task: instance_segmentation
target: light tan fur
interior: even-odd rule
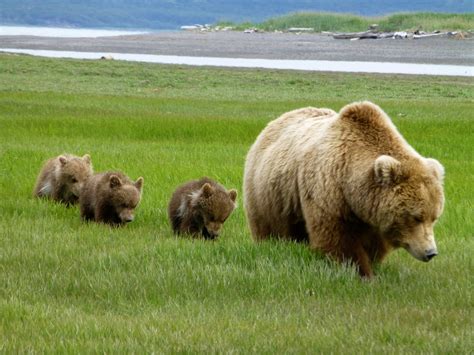
[[[369,277],[373,275],[372,264],[381,261],[390,250],[402,246],[420,260],[427,260],[437,252],[433,234],[433,225],[442,213],[444,201],[442,183],[444,171],[440,163],[433,159],[423,158],[403,139],[387,115],[377,106],[369,102],[360,102],[347,105],[338,113],[328,109],[306,108],[289,112],[269,123],[259,136],[247,155],[244,177],[244,205],[251,230],[255,240],[262,240],[272,236],[309,242],[310,247],[321,251],[341,261],[349,261],[355,263],[361,275]]]
[[[34,197],[44,197],[67,204],[73,204],[77,202],[84,184],[87,179],[93,174],[93,170],[90,156],[87,154],[82,157],[78,157],[70,154],[63,154],[59,156],[48,160],[43,166],[38,176],[33,193]]]

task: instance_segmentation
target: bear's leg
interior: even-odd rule
[[[186,215],[184,218],[180,219],[180,223],[177,227],[177,234],[183,233],[184,234],[197,235],[201,234],[202,231],[204,227],[204,222],[202,217],[197,214],[193,215]]]
[[[263,218],[259,218],[251,217],[253,218],[248,218],[248,221],[251,232],[254,240],[257,241],[261,241],[265,240],[272,234],[272,230],[270,226],[265,222],[264,222]]]
[[[83,220],[93,220],[94,218],[94,212],[90,207],[90,206],[84,204],[84,205],[81,206],[80,211],[81,216]]]
[[[94,210],[94,220],[97,222],[110,223],[110,210],[109,212],[110,207],[109,207],[105,204],[101,202],[97,202],[95,207]]]
[[[307,223],[309,234],[310,249],[319,250],[340,262],[348,262],[352,263],[356,266],[361,277],[371,278],[373,275],[372,263],[369,256],[363,246],[360,237],[346,228],[341,220],[336,218],[332,219],[325,216],[322,218],[309,217]]]
[[[348,260],[354,263],[357,267],[360,276],[366,278],[372,278],[373,274],[372,263],[370,258],[366,251],[363,247],[360,241],[355,242],[354,240],[347,241],[347,240],[343,242],[343,251],[344,249],[342,260]]]
[[[175,234],[178,234],[182,223],[182,216],[177,213],[177,211],[171,211],[169,214],[169,218],[171,226],[172,229]]]

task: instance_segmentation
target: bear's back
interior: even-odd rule
[[[297,166],[305,151],[310,150],[315,143],[319,141],[318,136],[323,137],[329,126],[334,122],[337,117],[337,113],[329,109],[320,109],[312,107],[308,107],[291,111],[270,122],[260,134],[250,149],[246,159],[244,184],[250,179],[255,179],[259,181],[271,181],[275,179],[274,171],[278,170],[280,176],[287,174],[293,175],[298,171]]]
[[[306,107],[285,113],[278,118],[270,122],[261,133],[258,137],[254,145],[260,151],[267,149],[271,145],[281,139],[287,139],[288,135],[300,131],[302,127],[314,125],[318,125],[320,120],[329,118],[337,114],[336,112],[330,109],[310,107]]]

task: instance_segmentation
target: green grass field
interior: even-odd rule
[[[198,352],[253,353],[471,353],[474,346],[473,254],[474,250],[474,119],[472,78],[318,73],[287,71],[199,68],[119,62],[46,59],[1,54],[0,65],[0,352],[5,353],[113,353],[193,353]],[[371,282],[361,282],[354,269],[335,264],[301,245],[273,241],[257,245],[252,242],[244,216],[241,197],[243,165],[247,150],[266,123],[288,110],[309,105],[339,109],[348,102],[370,99],[384,108],[404,136],[421,154],[439,159],[446,166],[446,210],[435,230],[440,255],[429,263],[421,263],[402,250],[392,253]],[[96,172],[118,168],[134,179],[141,175],[145,178],[143,199],[133,223],[120,229],[80,221],[78,210],[31,198],[34,181],[44,159],[63,153],[91,154]],[[167,221],[166,206],[173,190],[181,182],[206,175],[216,179],[229,188],[238,188],[240,206],[227,221],[220,239],[214,242],[173,237]]]
[[[381,17],[367,17],[349,14],[326,13],[310,12],[298,12],[276,17],[274,17],[260,23],[252,23],[248,22],[235,24],[236,23],[226,22],[219,23],[220,26],[231,26],[237,29],[241,30],[252,27],[258,28],[267,31],[286,30],[292,27],[300,27],[313,28],[315,32],[327,31],[342,32],[346,31],[353,32],[367,30],[370,25],[376,23],[381,31],[420,30],[426,31],[447,30],[469,31],[474,29],[474,12],[462,14],[434,13],[425,12],[403,13],[399,13],[388,15]]]

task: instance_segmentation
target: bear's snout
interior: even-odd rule
[[[208,229],[209,228],[204,227],[202,231],[202,233],[205,239],[213,240],[217,238],[219,235],[219,233]]]
[[[130,209],[124,209],[126,210],[122,210],[122,211],[119,215],[120,219],[122,222],[123,223],[129,223],[133,221],[134,220],[134,216],[132,210]]]
[[[434,257],[438,255],[437,249],[434,248],[426,251],[424,261],[427,262],[429,261]]]
[[[436,246],[428,247],[425,249],[417,249],[412,246],[407,246],[406,248],[412,256],[413,256],[417,259],[424,262],[428,262],[429,261],[438,254]]]
[[[206,230],[208,235],[207,236],[208,239],[216,239],[219,235],[222,224],[217,222],[207,222],[205,226],[205,230]]]
[[[134,219],[134,217],[132,216],[128,216],[126,217],[125,217],[123,221],[126,223],[129,223],[133,221]]]
[[[218,232],[210,231],[208,232],[211,239],[214,239],[218,237],[219,235],[219,233]]]

